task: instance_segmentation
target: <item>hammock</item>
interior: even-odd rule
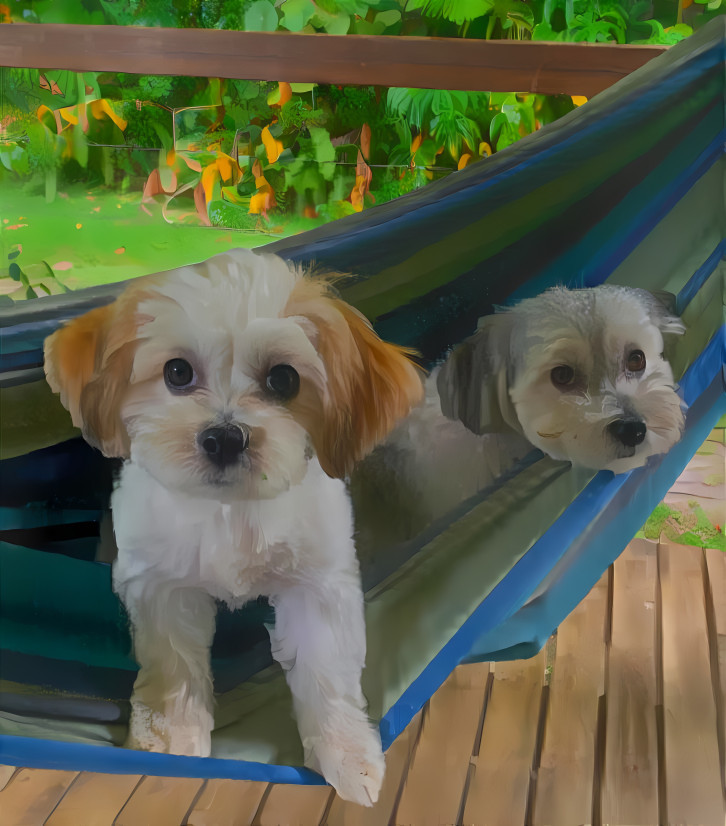
[[[376,484],[386,467],[386,447],[379,448],[351,479],[365,586],[368,653],[362,686],[387,748],[459,662],[527,657],[535,653],[636,533],[726,409],[724,297],[724,71],[726,19],[721,17],[566,117],[488,159],[403,198],[266,248],[287,258],[355,274],[342,295],[369,317],[382,337],[419,349],[429,367],[474,330],[480,315],[556,284],[590,287],[604,282],[670,291],[688,329],[668,354],[688,409],[685,436],[668,454],[620,477],[572,467],[531,450],[515,455],[497,441],[489,476],[468,487],[452,479],[452,504],[445,513],[407,519],[415,504],[403,489],[375,499]],[[3,461],[0,465],[0,664],[0,758],[13,765],[127,773],[321,783],[321,777],[305,769],[284,675],[271,659],[264,624],[273,618],[264,600],[220,617],[212,657],[218,701],[211,758],[198,759],[109,748],[122,742],[134,670],[124,612],[110,588],[110,566],[93,560],[98,533],[103,530],[114,465],[83,444],[42,377],[42,340],[64,320],[115,298],[122,284],[33,301],[0,311]],[[384,507],[404,509],[406,525],[391,525]]]

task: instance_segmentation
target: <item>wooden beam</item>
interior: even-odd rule
[[[665,50],[664,45],[627,46],[605,44],[466,40],[446,38],[244,32],[224,30],[153,28],[122,26],[51,24],[0,24],[0,66],[231,78],[262,80],[494,91],[509,91],[594,96]]]

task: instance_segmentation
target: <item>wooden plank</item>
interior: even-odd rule
[[[395,823],[417,826],[435,826],[456,822],[469,769],[470,761],[480,722],[489,671],[488,663],[459,666],[430,700],[423,719],[421,735],[411,762],[395,817]]]
[[[176,29],[153,27],[53,24],[0,26],[0,65],[7,66],[249,79],[495,91],[529,91],[547,94],[574,94],[592,97],[664,51],[666,47],[606,44],[498,41],[444,38],[249,32],[202,29]]]
[[[602,793],[602,819],[604,823],[658,823],[658,781],[656,711],[657,698],[655,645],[656,627],[657,545],[645,540],[633,540],[614,564],[614,579],[611,638],[608,665],[607,698],[606,751]]]
[[[607,572],[558,629],[556,654],[549,691],[549,702],[542,751],[537,779],[533,823],[538,824],[570,824],[591,822],[593,809],[593,779],[596,751],[599,699],[603,692],[606,651],[604,634],[608,608],[608,576]]]
[[[540,702],[543,684],[545,661],[544,650],[533,658],[523,661],[497,663],[493,665],[494,680],[485,715],[479,754],[472,761],[474,765],[466,798],[462,822],[468,826],[510,826],[524,822],[536,739]]]
[[[711,681],[702,561],[702,549],[678,545],[658,544],[659,568],[662,609],[662,653],[666,791],[667,813],[661,812],[661,819],[671,823],[720,824],[724,822],[724,804],[722,795],[717,734],[717,716]]]
[[[5,787],[16,771],[16,767],[12,766],[0,765],[0,791],[5,788]]]
[[[78,772],[54,770],[22,768],[14,774],[0,794],[0,810],[3,826],[38,826],[44,822],[77,776]]]
[[[253,822],[255,826],[318,826],[322,819],[329,801],[334,792],[329,786],[305,786],[281,784],[276,784],[271,787],[270,792]]]
[[[154,777],[146,776],[141,781],[114,821],[114,826],[141,826],[141,824],[153,824],[153,826],[180,826],[200,791],[205,781],[199,779]]]
[[[726,797],[726,555],[721,551],[708,548],[705,552],[710,590],[710,608],[712,612],[713,628],[709,627],[710,635],[712,681],[714,692],[717,698],[717,715],[722,787]]]
[[[386,753],[386,771],[378,802],[372,808],[362,807],[342,800],[336,796],[325,820],[325,826],[384,826],[388,824],[397,805],[402,788],[402,784],[407,775],[414,751],[418,742],[422,721],[422,714],[420,711],[412,720],[401,735],[395,740]]]
[[[268,784],[263,782],[256,782],[228,779],[209,779],[200,796],[187,816],[184,826],[245,826],[250,826],[253,820]]]
[[[82,772],[42,826],[108,826],[113,826],[114,820],[129,798],[141,779],[141,775],[110,775],[87,772]]]

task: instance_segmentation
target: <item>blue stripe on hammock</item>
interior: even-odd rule
[[[703,285],[714,271],[726,253],[726,239],[722,239],[711,254],[701,266],[697,270],[681,290],[677,298],[676,305],[676,314],[681,316],[685,308],[695,296]]]
[[[325,785],[323,778],[318,774],[306,768],[266,764],[232,759],[188,757],[139,751],[106,746],[48,740],[11,735],[0,735],[0,761],[5,764],[34,768],[69,769],[114,774],[139,774],[152,776],[238,779],[288,784]]]
[[[723,157],[726,140],[726,130],[722,130],[709,144],[694,162],[681,172],[640,215],[637,225],[600,260],[599,256],[589,271],[580,271],[576,284],[569,283],[569,286],[592,287],[603,283],[612,273],[656,227],[707,171]],[[537,295],[555,283],[561,283],[561,277],[553,277],[552,269],[562,270],[563,265],[559,260],[555,265],[516,289],[508,298],[507,305],[527,297]],[[607,251],[607,244],[600,250]]]
[[[641,242],[686,194],[697,181],[723,156],[726,139],[726,130],[722,130],[711,142],[701,154],[698,159],[679,175],[662,194],[660,198],[653,201],[650,206],[643,211],[638,226],[626,236],[624,240],[592,269],[585,282],[585,286],[594,286],[602,283],[616,268]]]
[[[579,273],[576,286],[594,286],[603,282],[612,272],[647,236],[688,191],[723,155],[726,141],[726,130],[722,130],[694,162],[678,175],[651,206],[642,212],[640,221],[635,228],[587,273]],[[36,325],[26,324],[0,331],[0,338],[4,341],[0,358],[0,370],[4,372],[43,364],[42,341],[57,325],[54,321],[44,321]],[[553,276],[553,269],[559,272],[563,266],[558,260],[553,266],[515,290],[507,300],[506,304],[537,294],[562,278],[558,275]],[[392,312],[390,318],[384,318],[375,328],[386,338],[397,341],[401,336],[396,336],[397,312]],[[691,292],[697,292],[697,279]],[[22,350],[29,345],[32,349]]]

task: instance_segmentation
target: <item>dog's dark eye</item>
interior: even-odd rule
[[[626,365],[628,371],[632,373],[637,373],[643,371],[646,366],[646,359],[642,350],[634,350],[629,353]]]
[[[184,359],[176,358],[168,361],[164,367],[164,379],[167,386],[172,390],[183,390],[188,389],[193,386],[195,379],[195,373],[190,363]]]
[[[286,364],[280,364],[272,367],[269,371],[266,380],[266,386],[269,392],[281,399],[286,400],[294,398],[299,391],[300,383],[299,373],[291,366]]]
[[[564,388],[570,386],[574,382],[575,376],[575,372],[573,368],[567,365],[558,365],[552,369],[550,374],[553,385],[558,388]]]

